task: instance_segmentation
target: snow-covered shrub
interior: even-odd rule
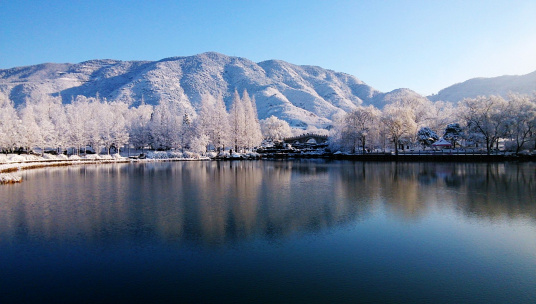
[[[210,158],[215,158],[218,154],[216,152],[210,151],[212,152],[208,152],[207,151],[206,156]]]
[[[112,159],[121,160],[119,159],[124,159],[124,157],[122,157],[119,153],[116,153],[111,155],[112,157]]]
[[[9,156],[8,154],[8,161],[11,162],[23,162],[27,160],[26,156],[14,154],[10,154]]]
[[[48,160],[53,160],[57,159],[55,155],[46,153],[44,154],[43,154],[42,158]]]
[[[63,154],[60,154],[56,156],[56,159],[61,160],[66,160],[68,159],[67,155]]]
[[[98,154],[86,154],[88,155],[84,156],[85,159],[92,160],[100,160],[101,158],[102,157]]]
[[[184,156],[182,152],[178,151],[151,151],[147,153],[147,158],[150,159],[180,159],[184,158]]]

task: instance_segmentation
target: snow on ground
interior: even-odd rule
[[[62,166],[80,164],[113,163],[124,162],[143,162],[166,161],[184,161],[199,160],[222,159],[256,159],[261,158],[259,154],[254,152],[240,153],[234,153],[231,155],[227,152],[219,154],[215,153],[209,153],[205,156],[190,152],[166,151],[151,151],[144,153],[137,153],[133,156],[116,154],[105,154],[69,155],[71,156],[46,154],[41,156],[30,154],[0,154],[0,184],[17,183],[22,181],[22,177],[14,172],[27,169],[47,167],[50,166]]]
[[[18,183],[22,181],[22,177],[20,175],[9,173],[0,173],[0,184]]]
[[[148,152],[143,159],[137,158],[131,158],[117,154],[106,155],[90,154],[84,156],[72,155],[71,156],[46,154],[41,156],[30,154],[0,154],[0,184],[15,182],[21,182],[20,176],[10,173],[20,170],[53,166],[59,166],[79,164],[109,163],[124,162],[144,162],[168,160],[168,161],[177,160],[209,160],[210,158],[201,156],[195,153],[187,152]]]

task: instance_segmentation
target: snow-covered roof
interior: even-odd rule
[[[433,144],[431,145],[433,146],[437,146],[435,147],[440,146],[441,148],[441,146],[445,147],[443,146],[452,146],[452,144],[443,138],[441,138]]]

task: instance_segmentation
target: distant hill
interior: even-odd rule
[[[517,76],[503,76],[491,78],[474,78],[461,83],[455,84],[440,91],[435,95],[426,97],[432,101],[443,100],[441,101],[457,102],[465,98],[474,98],[478,96],[483,96],[496,95],[506,97],[510,92],[530,95],[531,94],[536,93],[536,71],[525,75]]]

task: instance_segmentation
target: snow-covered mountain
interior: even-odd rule
[[[168,58],[158,61],[139,61],[93,60],[75,64],[57,64],[51,63],[0,70],[0,92],[4,93],[18,105],[26,100],[39,100],[48,96],[61,96],[64,103],[68,103],[78,95],[92,97],[97,95],[110,100],[124,100],[135,106],[143,99],[146,104],[157,104],[161,100],[185,100],[197,109],[203,94],[222,95],[229,107],[232,94],[236,88],[240,93],[245,89],[255,97],[260,120],[274,115],[289,122],[294,127],[304,127],[309,126],[326,127],[332,123],[332,118],[338,113],[350,111],[359,105],[373,104],[381,107],[400,92],[381,93],[353,76],[314,66],[300,66],[277,60],[272,60],[256,63],[247,59],[210,52],[193,56]]]
[[[241,93],[245,89],[255,97],[259,118],[263,119],[273,115],[288,122],[293,126],[304,128],[308,126],[326,127],[332,124],[332,120],[337,114],[350,111],[360,105],[374,105],[379,108],[405,98],[426,98],[409,89],[399,89],[386,93],[380,92],[353,76],[315,66],[300,66],[277,60],[270,60],[256,63],[244,58],[228,56],[218,53],[210,52],[193,56],[168,58],[157,61],[124,61],[105,59],[87,61],[75,64],[61,63],[50,63],[0,70],[0,92],[6,95],[18,105],[27,100],[38,101],[51,96],[60,97],[65,104],[78,95],[89,97],[99,96],[111,100],[123,100],[134,106],[138,105],[142,99],[149,104],[157,104],[162,100],[180,100],[188,107],[198,108],[203,94],[222,95],[229,108],[235,88]],[[433,101],[439,100],[456,102],[466,97],[495,94],[505,96],[510,92],[530,94],[536,91],[536,72],[521,76],[505,76],[493,78],[476,78],[451,86],[427,98]]]
[[[473,78],[461,83],[455,84],[440,91],[436,94],[427,97],[432,101],[436,101],[440,100],[444,101],[457,102],[465,98],[474,98],[478,96],[482,96],[497,95],[505,97],[511,92],[513,93],[526,94],[528,95],[536,93],[536,71],[525,75],[512,75],[489,78]]]

